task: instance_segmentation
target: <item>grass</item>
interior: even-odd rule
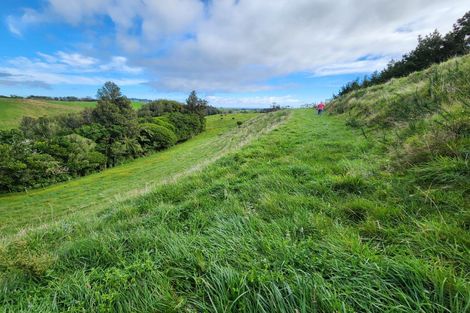
[[[243,147],[238,143],[226,154],[202,170],[154,187],[149,193],[71,218],[66,218],[9,236],[0,244],[0,304],[6,312],[339,312],[468,312],[470,308],[469,251],[468,213],[463,195],[453,194],[451,198],[428,193],[408,177],[387,171],[388,157],[358,131],[345,126],[345,117],[317,116],[311,111],[293,110],[286,122]],[[157,173],[173,163],[185,162],[197,148],[202,155],[210,154],[214,146],[198,144],[196,138],[186,144],[150,158],[167,154],[168,159],[179,156],[180,160],[169,160]],[[132,176],[120,181],[119,168],[105,173],[118,185],[132,181]],[[233,133],[216,142],[222,146],[242,131],[235,127]],[[74,201],[86,201],[93,192],[84,190]],[[258,133],[252,127],[262,124],[259,120],[251,125],[243,124],[249,134]],[[35,209],[23,205],[21,209],[31,218]],[[189,162],[192,166],[212,157],[208,156]],[[95,176],[86,181],[92,184],[97,180]],[[262,115],[270,119],[276,115]]]
[[[203,167],[217,158],[245,143],[277,122],[278,115],[263,115],[254,120],[247,121],[258,115],[252,113],[248,114],[233,114],[222,117],[218,115],[208,117],[206,131],[185,143],[179,144],[165,151],[154,154],[148,157],[137,159],[123,165],[64,183],[22,193],[0,195],[0,230],[2,234],[10,233],[21,227],[40,225],[44,223],[52,222],[74,212],[86,214],[132,196],[136,196],[154,188],[156,184],[172,180],[187,173]],[[240,127],[236,126],[238,120],[244,122]]]
[[[33,100],[28,99],[6,98],[0,98],[0,129],[8,129],[18,127],[19,124],[23,116],[37,117],[44,116],[52,116],[65,113],[71,113],[78,112],[85,108],[96,106],[96,102],[66,101]],[[137,110],[143,103],[133,101],[132,106]]]

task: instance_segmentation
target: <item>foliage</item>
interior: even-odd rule
[[[163,116],[169,113],[174,113],[178,112],[183,113],[192,113],[206,116],[211,115],[219,114],[221,112],[217,108],[208,105],[206,100],[198,98],[198,97],[195,91],[192,91],[187,100],[185,104],[173,100],[161,99],[145,104],[138,110],[138,117],[143,118]]]
[[[160,100],[153,101],[149,103],[142,106],[138,111],[138,117],[152,117],[161,116],[167,113],[179,112],[183,112],[184,105],[181,103],[173,100],[159,99]]]
[[[234,149],[249,142],[280,121],[286,112],[279,112],[280,117],[275,115],[243,114],[226,115],[226,119],[221,120],[215,116],[207,117],[207,130],[190,140],[166,150],[146,156],[104,171],[40,189],[30,190],[26,193],[13,193],[0,195],[0,233],[4,234],[13,232],[20,227],[46,222],[53,222],[73,212],[89,215],[98,210],[107,207],[109,203],[133,195],[140,194],[162,181],[181,177],[188,173],[192,172],[194,167],[201,168],[201,164],[214,160]],[[236,120],[245,121],[243,127],[237,128]],[[21,212],[21,214],[11,214],[11,212]]]
[[[205,121],[204,117],[198,114],[185,114],[176,112],[168,114],[168,119],[174,126],[176,130],[176,134],[178,141],[184,141],[189,139],[198,133],[204,130],[205,126]]]
[[[207,107],[207,101],[198,97],[196,92],[194,89],[190,94],[186,100],[186,107],[188,111],[195,114],[204,115],[204,113]]]
[[[183,111],[181,105],[174,101],[166,100],[159,100],[146,106],[140,112],[151,112],[143,119],[144,124],[139,125],[139,119],[129,100],[121,94],[119,87],[111,82],[107,82],[97,93],[98,101],[95,108],[89,108],[79,113],[72,113],[54,116],[34,118],[26,116],[21,121],[19,130],[0,131],[0,141],[4,155],[0,162],[0,192],[18,191],[30,188],[42,186],[80,176],[121,164],[127,160],[169,147],[179,141],[186,140],[203,131],[205,120],[202,116]],[[178,115],[156,117],[163,113]],[[152,124],[146,123],[148,118]]]
[[[139,141],[142,146],[146,146],[147,149],[155,151],[167,148],[173,145],[177,142],[177,138],[174,132],[167,128],[166,127],[150,123],[145,123],[140,125],[140,132]]]

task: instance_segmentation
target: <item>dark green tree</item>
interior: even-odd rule
[[[136,112],[132,107],[129,99],[122,95],[118,86],[111,82],[107,82],[98,92],[99,99],[97,105],[92,114],[93,118],[93,122],[102,125],[106,130],[101,138],[97,138],[97,141],[108,160],[108,166],[115,166],[117,161],[126,155],[130,155],[134,152],[127,151],[126,148],[132,145],[123,145],[123,141],[127,141],[138,138],[139,130],[137,116]],[[132,151],[138,151],[133,148]]]
[[[204,115],[204,112],[207,106],[207,100],[198,98],[197,94],[195,90],[193,90],[190,94],[186,100],[187,108],[189,112],[201,115]]]
[[[98,89],[97,94],[97,99],[104,101],[108,101],[113,102],[122,96],[120,89],[114,82],[109,81],[104,84],[102,88]]]

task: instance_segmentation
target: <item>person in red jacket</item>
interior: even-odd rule
[[[325,107],[325,104],[323,102],[319,102],[321,103],[316,106],[318,114],[319,115],[322,113]]]

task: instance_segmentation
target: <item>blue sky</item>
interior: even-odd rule
[[[384,67],[390,59],[397,58],[414,47],[418,34],[426,34],[436,29],[444,33],[451,29],[452,24],[468,10],[467,1],[407,0],[388,1],[372,0],[340,0],[336,1],[316,0],[214,0],[210,1],[190,0],[36,0],[3,0],[0,9],[0,95],[94,96],[98,88],[107,80],[115,81],[128,97],[153,99],[164,98],[183,100],[191,90],[195,89],[213,105],[229,107],[265,107],[275,102],[282,105],[296,106],[328,99],[346,82]]]

